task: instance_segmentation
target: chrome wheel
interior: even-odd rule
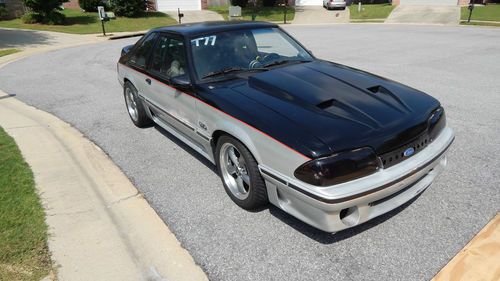
[[[225,183],[230,191],[237,199],[241,200],[245,200],[249,196],[250,182],[250,176],[247,169],[247,164],[246,160],[237,148],[230,143],[224,143],[220,150],[219,156],[219,160],[222,177]]]
[[[125,98],[128,111],[129,114],[131,118],[135,121],[139,120],[138,119],[138,115],[137,102],[134,94],[132,90],[128,87],[125,90]]]

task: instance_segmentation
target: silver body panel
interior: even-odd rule
[[[258,162],[261,173],[266,182],[270,202],[295,217],[323,231],[334,232],[358,225],[395,208],[414,198],[429,186],[437,175],[441,173],[446,165],[446,157],[444,153],[454,139],[453,131],[448,127],[443,130],[437,139],[416,155],[388,169],[382,169],[371,175],[345,183],[324,187],[318,187],[302,182],[294,177],[295,170],[310,159],[255,128],[205,103],[197,98],[174,89],[126,66],[118,64],[119,81],[122,85],[127,79],[138,89],[140,97],[144,100],[152,120],[215,164],[214,153],[211,141],[215,132],[221,131],[236,138],[246,146]],[[384,198],[388,199],[375,205],[370,204]],[[143,82],[147,78],[152,80],[151,86]],[[349,210],[341,220],[341,211]]]

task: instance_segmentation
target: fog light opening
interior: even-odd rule
[[[358,209],[355,205],[354,207],[343,209],[340,211],[339,216],[341,220],[344,224],[348,226],[352,226],[356,225],[359,221],[359,214]]]

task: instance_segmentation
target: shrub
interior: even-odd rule
[[[101,0],[79,0],[79,7],[87,12],[97,12],[97,7],[100,6],[105,6],[105,3]]]
[[[42,23],[48,24],[51,25],[60,25],[64,24],[66,19],[65,15],[59,12],[55,11],[51,12],[53,13],[50,13],[43,18]]]
[[[61,6],[63,2],[67,2],[67,0],[23,0],[25,6],[29,8],[32,11],[24,16],[22,21],[34,23],[33,21],[40,23],[55,24],[63,24],[65,17],[57,11],[61,10]]]
[[[24,23],[28,24],[43,23],[43,24],[56,25],[64,24],[66,19],[64,15],[56,11],[54,11],[44,16],[38,13],[33,12],[29,12],[23,15],[21,19]]]
[[[41,15],[33,12],[29,12],[25,14],[21,17],[21,19],[22,21],[27,24],[31,24],[38,23],[42,21],[42,19]]]
[[[146,2],[143,0],[113,0],[112,2],[112,6],[113,10],[117,16],[134,17],[139,16],[146,8]]]
[[[270,7],[276,6],[276,5],[278,1],[276,0],[263,0],[263,6]],[[282,1],[281,1],[279,2],[284,2]]]
[[[0,19],[6,19],[8,17],[8,13],[6,8],[2,6],[0,6]]]
[[[247,6],[249,1],[247,0],[232,0],[230,1],[232,6],[238,6],[242,7],[242,8]]]

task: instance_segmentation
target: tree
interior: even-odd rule
[[[105,6],[105,2],[101,0],[78,0],[79,4],[80,8],[81,8],[87,12],[96,12],[98,6]]]
[[[59,24],[63,23],[65,18],[63,14],[59,13],[62,3],[68,0],[23,0],[25,6],[29,8],[32,11],[26,15],[22,18],[26,21],[27,19],[32,22],[37,22],[53,24]]]
[[[113,0],[112,3],[113,9],[115,13],[117,16],[134,17],[139,16],[141,13],[145,11],[146,7],[146,1],[142,0]]]

